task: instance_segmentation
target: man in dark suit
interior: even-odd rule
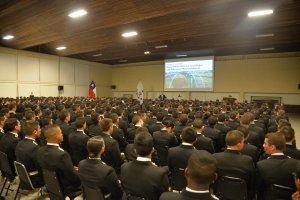
[[[86,186],[92,188],[100,188],[103,193],[106,197],[110,192],[111,198],[115,200],[122,199],[122,194],[123,194],[120,182],[113,168],[107,165],[101,161],[101,155],[105,150],[105,144],[103,138],[100,136],[96,136],[89,139],[87,143],[87,147],[89,155],[87,159],[80,161],[78,169],[78,174],[83,186]]]
[[[127,129],[128,137],[128,141],[129,143],[133,143],[134,141],[135,136],[137,133],[136,129],[140,128],[138,127],[143,127],[144,123],[142,119],[143,118],[138,115],[134,115],[132,119],[132,123],[135,125]]]
[[[229,128],[230,126],[230,130],[237,130],[235,129],[239,126],[239,122],[238,119],[239,113],[237,111],[234,111],[230,112],[229,116],[229,120],[226,122],[225,123]]]
[[[91,137],[95,136],[99,136],[100,135],[102,131],[100,125],[100,123],[101,119],[99,114],[97,113],[93,113],[91,117],[92,123],[88,128],[88,135]]]
[[[151,157],[153,152],[154,152],[152,136],[146,132],[140,132],[135,138],[134,143],[134,147],[139,157],[136,160],[129,162],[123,164],[121,168],[121,182],[126,193],[132,195],[138,196],[147,199],[158,199],[161,194],[162,193],[167,191],[169,187],[168,174],[167,168],[161,168],[154,165],[151,161]]]
[[[164,101],[167,97],[163,94],[165,93],[161,93],[159,96],[159,100],[162,101]]]
[[[210,184],[216,179],[216,175],[217,163],[216,159],[209,153],[205,151],[201,150],[192,154],[189,159],[187,168],[185,170],[185,175],[187,182],[187,187],[179,193],[169,192],[163,193],[160,198],[160,200],[217,200],[209,191]]]
[[[40,136],[41,128],[40,130],[39,122],[37,121],[32,120],[30,121],[26,121],[23,128],[25,134],[25,138],[17,144],[16,149],[16,153],[15,151],[17,161],[23,164],[26,168],[32,183],[34,187],[38,188],[44,185],[44,181],[43,180],[41,167],[39,165],[36,158],[37,150],[38,152],[39,147],[35,140]],[[29,185],[25,185],[27,184],[22,182],[21,181],[20,188],[25,189],[31,189]]]
[[[251,157],[242,154],[239,152],[243,149],[244,143],[244,136],[242,132],[235,130],[233,130],[228,132],[225,138],[227,148],[224,152],[212,154],[217,159],[218,163],[218,166],[217,166],[219,170],[227,170],[236,169],[239,171],[243,172],[246,176],[246,180],[247,186],[249,190],[249,195],[250,197],[254,194],[253,185],[255,170],[253,161]],[[225,175],[227,174],[222,174]],[[242,177],[237,177],[240,178]]]
[[[78,176],[73,165],[70,155],[65,151],[59,147],[59,143],[63,142],[63,136],[60,127],[56,125],[49,125],[45,131],[45,136],[47,140],[47,145],[40,148],[37,153],[37,160],[40,166],[44,169],[56,172],[59,182],[60,182],[63,194],[70,197],[71,199],[81,194],[81,190],[80,186],[81,184]]]
[[[1,112],[0,117],[0,142],[1,140],[1,139],[4,134],[3,126],[4,126],[6,119],[6,118]]]
[[[219,114],[217,118],[218,120],[218,121],[215,126],[215,128],[221,131],[222,142],[223,141],[225,141],[225,137],[227,133],[227,132],[231,130],[231,128],[229,127],[224,123],[226,118],[225,114],[221,113],[222,114]]]
[[[105,144],[105,151],[102,155],[102,159],[105,163],[109,165],[115,169],[117,174],[121,173],[120,172],[120,168],[123,162],[123,160],[121,157],[119,146],[116,140],[111,137],[111,135],[113,132],[113,125],[112,120],[108,118],[105,118],[101,120],[100,125],[103,132],[101,134],[102,138],[103,137]]]
[[[280,132],[284,134],[286,141],[286,147],[284,151],[283,151],[285,155],[290,156],[290,157],[295,159],[300,160],[300,150],[296,148],[293,144],[295,140],[295,132],[293,128],[288,126],[285,126],[280,129]]]
[[[198,119],[195,119],[193,124],[193,128],[196,130],[197,134],[197,138],[195,142],[193,143],[194,147],[198,150],[205,150],[213,154],[214,153],[215,153],[214,145],[212,139],[203,135],[202,132],[204,128],[204,124],[203,124],[202,120]]]
[[[77,129],[75,132],[71,132],[68,139],[69,141],[69,145],[72,152],[72,157],[75,166],[78,166],[78,163],[82,160],[87,158],[88,154],[86,147],[87,142],[89,138],[85,133],[84,131],[86,128],[86,123],[85,118],[81,117],[80,118],[76,118],[75,123],[75,125]]]
[[[113,125],[113,132],[111,136],[118,142],[120,149],[121,152],[124,152],[126,147],[128,144],[128,142],[127,142],[122,129],[120,129],[118,125],[119,125],[119,119],[117,114],[116,113],[112,113],[111,115],[110,113],[110,118],[112,119]]]
[[[208,126],[206,126],[202,132],[204,136],[208,137],[212,139],[214,143],[214,147],[216,152],[221,152],[221,151],[224,146],[224,142],[221,133],[221,131],[215,128],[215,126],[217,122],[217,118],[214,116],[210,116],[208,119]]]
[[[162,112],[158,112],[156,115],[157,121],[153,124],[149,126],[148,127],[149,133],[153,135],[154,132],[161,130],[164,126],[162,123],[162,122],[164,118],[164,113]]]
[[[246,127],[242,126],[240,126],[236,129],[239,131],[243,133],[244,137],[244,146],[241,151],[242,154],[250,156],[252,158],[255,165],[259,158],[259,151],[257,147],[247,142],[247,141],[249,137],[249,131]]]
[[[8,178],[12,181],[15,177],[16,176],[14,164],[13,164],[16,159],[15,152],[16,147],[20,140],[19,136],[18,138],[18,133],[21,129],[21,126],[19,121],[15,118],[10,118],[6,120],[3,128],[5,132],[5,133],[2,137],[0,143],[0,151],[4,152],[7,156],[11,170],[13,173],[14,174]]]
[[[59,118],[61,122],[60,123],[59,125],[62,132],[64,138],[63,139],[62,143],[60,144],[63,149],[67,151],[67,152],[71,154],[71,150],[69,144],[68,138],[71,131],[71,129],[69,123],[70,119],[70,115],[69,111],[65,110],[62,110],[59,114]]]
[[[247,142],[255,146],[260,150],[262,148],[261,145],[261,141],[260,137],[258,133],[252,130],[249,130],[249,129],[250,123],[251,123],[251,119],[249,115],[245,114],[240,118],[240,125],[243,126],[248,129],[249,131],[249,138],[248,136]]]
[[[292,173],[296,171],[296,167],[299,162],[298,160],[289,157],[283,154],[283,151],[285,147],[285,138],[283,134],[279,132],[274,133],[268,133],[265,138],[264,144],[263,146],[266,154],[272,155],[267,159],[257,162],[257,183],[256,183],[258,194],[258,199],[275,199],[279,198],[272,192],[271,187],[274,184],[292,188],[296,191],[294,180]],[[290,198],[289,196],[285,198]]]
[[[175,124],[174,133],[178,141],[181,142],[181,140],[180,136],[183,130],[183,129],[187,127],[188,119],[188,115],[186,114],[181,114],[179,120],[179,124],[177,125],[174,123]]]

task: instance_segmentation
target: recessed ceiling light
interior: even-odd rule
[[[260,48],[260,51],[271,51],[275,49],[276,48],[271,47],[273,48]]]
[[[183,54],[181,55],[176,55],[176,57],[186,57],[188,56]]]
[[[275,35],[272,33],[268,33],[270,34],[260,34],[256,35],[256,38],[267,37],[272,37]]]
[[[147,55],[152,53],[149,51],[145,51],[144,54]]]
[[[260,10],[252,11],[248,13],[248,17],[255,17],[260,16],[273,14],[273,10],[269,9],[265,10]]]
[[[100,53],[98,54],[93,55],[94,57],[98,57],[103,55]]]
[[[68,47],[62,46],[55,48],[58,50],[64,50]]]
[[[132,37],[138,35],[138,33],[134,31],[130,32],[126,32],[121,35],[124,37]]]
[[[168,45],[158,45],[154,47],[157,49],[164,48],[166,48],[168,47]]]
[[[15,37],[12,35],[5,35],[7,36],[3,36],[2,39],[7,40],[13,39]]]
[[[87,11],[86,11],[82,9],[78,10],[77,10],[73,12],[72,12],[68,15],[69,17],[74,18],[80,17],[87,14]]]

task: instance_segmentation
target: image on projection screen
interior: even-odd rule
[[[197,59],[193,58],[193,60],[182,59],[172,60],[165,60],[165,90],[192,90],[213,91],[213,56],[209,59],[199,58]]]

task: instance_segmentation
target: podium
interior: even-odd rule
[[[223,97],[223,102],[232,104],[236,102],[237,99],[232,97]]]

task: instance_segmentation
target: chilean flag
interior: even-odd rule
[[[94,82],[95,81],[91,81],[91,82],[89,86],[89,97],[96,98],[96,86]]]

